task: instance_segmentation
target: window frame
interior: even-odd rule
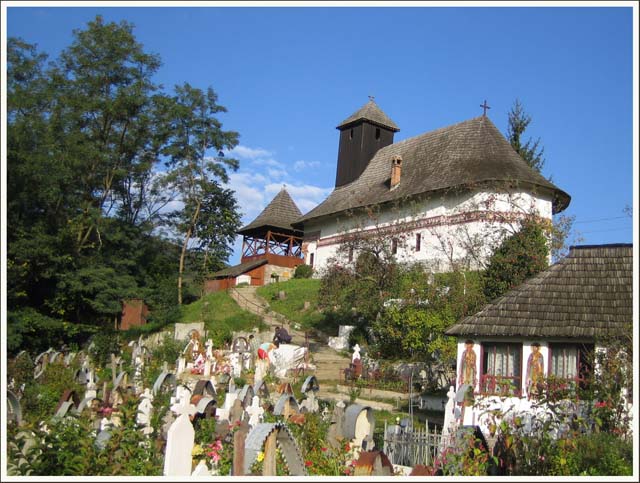
[[[479,385],[480,393],[486,395],[496,395],[522,397],[523,393],[522,385],[523,381],[523,344],[520,342],[483,341],[480,344],[481,355]],[[517,360],[519,361],[519,372],[513,376],[498,376],[486,373],[488,364],[485,361],[485,354],[489,357],[490,355],[487,349],[494,348],[494,359],[496,355],[495,349],[500,346],[507,346],[507,356],[509,348],[514,348],[518,350]],[[500,385],[498,379],[507,380],[511,380],[515,387],[513,392],[509,391],[508,385],[506,390],[496,390]]]

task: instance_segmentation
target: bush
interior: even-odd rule
[[[562,441],[558,452],[553,459],[553,473],[557,475],[572,476],[630,476],[633,472],[632,466],[633,460],[633,447],[631,441],[625,441],[609,433],[594,433],[580,436]]]
[[[90,351],[90,354],[93,361],[98,367],[105,367],[111,360],[111,354],[115,354],[116,356],[120,353],[119,338],[119,334],[111,329],[95,334],[92,339],[93,346]]]
[[[311,278],[313,274],[313,268],[309,265],[304,264],[297,266],[294,273],[294,278],[298,279],[301,278]]]

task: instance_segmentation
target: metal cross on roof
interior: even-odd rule
[[[482,105],[479,106],[483,108],[483,116],[486,117],[486,113],[487,109],[490,109],[490,106],[487,105],[487,101],[485,99],[484,102]]]
[[[373,96],[369,95],[368,97],[370,101],[374,101],[375,97],[376,96]]]

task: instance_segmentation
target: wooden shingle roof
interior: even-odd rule
[[[507,140],[487,117],[481,116],[460,123],[416,136],[382,148],[377,152],[361,175],[353,182],[337,188],[319,205],[299,219],[299,223],[353,209],[450,189],[477,186],[481,184],[501,182],[526,186],[533,190],[549,193],[553,201],[553,213],[561,211],[568,206],[571,197],[530,167],[513,149]],[[392,160],[396,155],[402,157],[402,172],[399,184],[390,190],[390,179]]]
[[[250,223],[238,231],[239,234],[249,234],[253,232],[268,228],[278,228],[286,232],[299,231],[292,227],[291,223],[298,219],[302,214],[295,203],[290,196],[286,189],[282,188],[281,190],[257,217]]]
[[[631,244],[608,245],[571,247],[569,255],[565,258],[488,305],[475,315],[467,317],[447,330],[445,334],[460,336],[505,336],[591,338],[608,335],[620,335],[629,330],[633,320],[632,299],[633,271],[632,264],[633,250]]]
[[[365,105],[338,125],[336,129],[343,129],[360,120],[366,120],[372,123],[386,128],[397,133],[400,130],[396,124],[385,114],[373,100],[369,100]]]
[[[256,268],[268,263],[268,261],[265,257],[264,259],[252,260],[229,267],[223,269],[211,274],[209,278],[214,279],[227,278],[236,277]]]

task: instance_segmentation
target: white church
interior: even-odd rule
[[[358,253],[337,249],[355,234],[381,236],[387,239],[391,251],[399,261],[421,261],[435,271],[449,271],[455,266],[467,269],[480,269],[501,240],[515,228],[517,220],[528,215],[551,221],[552,215],[566,209],[571,197],[527,165],[486,115],[477,117],[394,143],[394,134],[399,131],[398,126],[371,100],[336,127],[340,132],[335,189],[322,203],[293,222],[292,226],[304,233],[302,248],[305,263],[312,266],[318,275],[333,259],[345,264],[355,261]]]

